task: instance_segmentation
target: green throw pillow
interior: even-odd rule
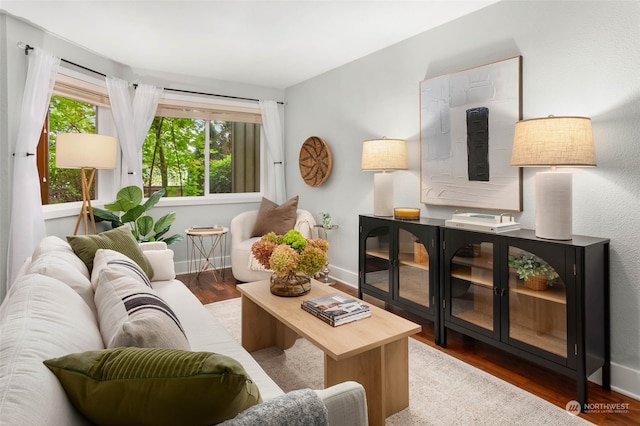
[[[133,236],[128,224],[96,235],[81,235],[67,236],[67,240],[76,254],[86,265],[91,275],[95,254],[98,249],[110,249],[121,253],[128,257],[141,267],[147,275],[150,281],[153,277],[153,270],[143,253],[136,240]]]
[[[229,357],[213,353],[154,348],[119,348],[115,349],[84,352],[44,361],[45,365],[56,375],[73,405],[92,422],[99,425],[210,425],[235,417],[238,413],[262,401],[257,387],[251,380],[240,363]]]

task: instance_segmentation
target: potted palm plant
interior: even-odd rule
[[[552,285],[558,280],[559,276],[553,267],[535,255],[523,253],[519,255],[510,255],[508,261],[509,267],[513,268],[519,279],[523,280],[526,287],[535,290],[545,290]]]

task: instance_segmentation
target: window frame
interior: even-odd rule
[[[267,164],[266,153],[266,142],[262,125],[261,111],[256,102],[251,101],[219,99],[206,95],[164,91],[160,99],[156,116],[199,119],[214,121],[231,121],[261,124],[260,139],[260,191],[255,192],[214,194],[208,193],[209,186],[208,179],[204,181],[205,187],[204,195],[198,196],[170,197],[163,197],[157,205],[166,206],[201,205],[243,203],[250,202],[260,202],[268,187],[268,179],[265,165]],[[206,136],[204,149],[207,153],[209,149],[209,126],[205,125]],[[205,176],[209,177],[209,162],[205,160]]]
[[[239,100],[214,98],[205,94],[172,92],[165,90],[161,96],[156,116],[161,115],[188,118],[201,118],[207,120],[218,120],[262,123],[260,109],[256,102]],[[118,137],[112,117],[106,84],[103,78],[61,65],[57,76],[53,94],[97,105],[96,129],[102,134]],[[247,193],[206,194],[199,196],[163,197],[156,206],[192,206],[260,202],[268,188],[266,145],[263,128],[261,128],[260,147],[260,191]],[[99,198],[91,201],[93,206],[101,207],[115,199],[118,190],[121,186],[121,155],[119,155],[116,170],[98,170],[96,191]],[[42,205],[44,220],[76,215],[82,204],[82,201]],[[181,111],[189,116],[178,115]],[[208,177],[208,162],[205,172]]]
[[[115,127],[111,117],[110,105],[108,99],[106,83],[95,76],[64,66],[60,66],[52,94],[83,102],[87,102],[96,106],[96,130],[101,134],[116,136]],[[120,158],[118,157],[116,170],[96,170],[96,193],[99,198],[92,200],[92,205],[101,207],[106,203],[111,202],[115,197],[119,180]],[[82,200],[68,203],[47,204],[42,206],[44,220],[70,216],[77,216],[78,212],[82,207]],[[49,129],[47,128],[47,139]]]

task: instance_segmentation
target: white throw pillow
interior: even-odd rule
[[[101,249],[96,252],[95,263],[105,263],[98,271],[98,277],[91,277],[96,281],[95,300],[101,332],[105,346],[109,348],[134,346],[139,347],[160,347],[190,350],[190,346],[178,318],[165,301],[160,298],[152,288],[146,275],[138,265],[126,256],[112,250]]]
[[[143,250],[143,253],[152,267],[154,271],[153,279],[150,281],[166,281],[174,279],[176,276],[174,262],[174,253],[172,249],[156,250],[157,249],[149,250]]]

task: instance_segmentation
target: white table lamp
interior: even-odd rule
[[[550,166],[551,172],[537,172],[536,177],[536,208],[535,231],[537,237],[554,240],[572,240],[572,174],[568,172],[560,172],[555,169],[559,166],[576,167],[596,165],[594,144],[590,119],[583,117],[550,117],[518,121],[516,125],[512,153],[511,166],[541,167]]]
[[[115,169],[117,158],[117,139],[113,137],[95,134],[75,133],[57,134],[56,141],[56,168],[79,168],[81,171],[83,202],[74,231],[74,236],[77,232],[80,222],[84,219],[85,234],[88,234],[88,225],[87,214],[90,217],[94,234],[97,233],[93,211],[91,204],[90,189],[95,177],[96,169]],[[87,178],[86,171],[91,170],[89,178]]]
[[[408,166],[405,141],[400,139],[381,139],[366,140],[363,143],[361,169],[367,171],[381,171],[374,175],[374,209],[373,214],[376,216],[393,216],[393,178],[392,174],[386,172],[397,170],[407,170]]]

